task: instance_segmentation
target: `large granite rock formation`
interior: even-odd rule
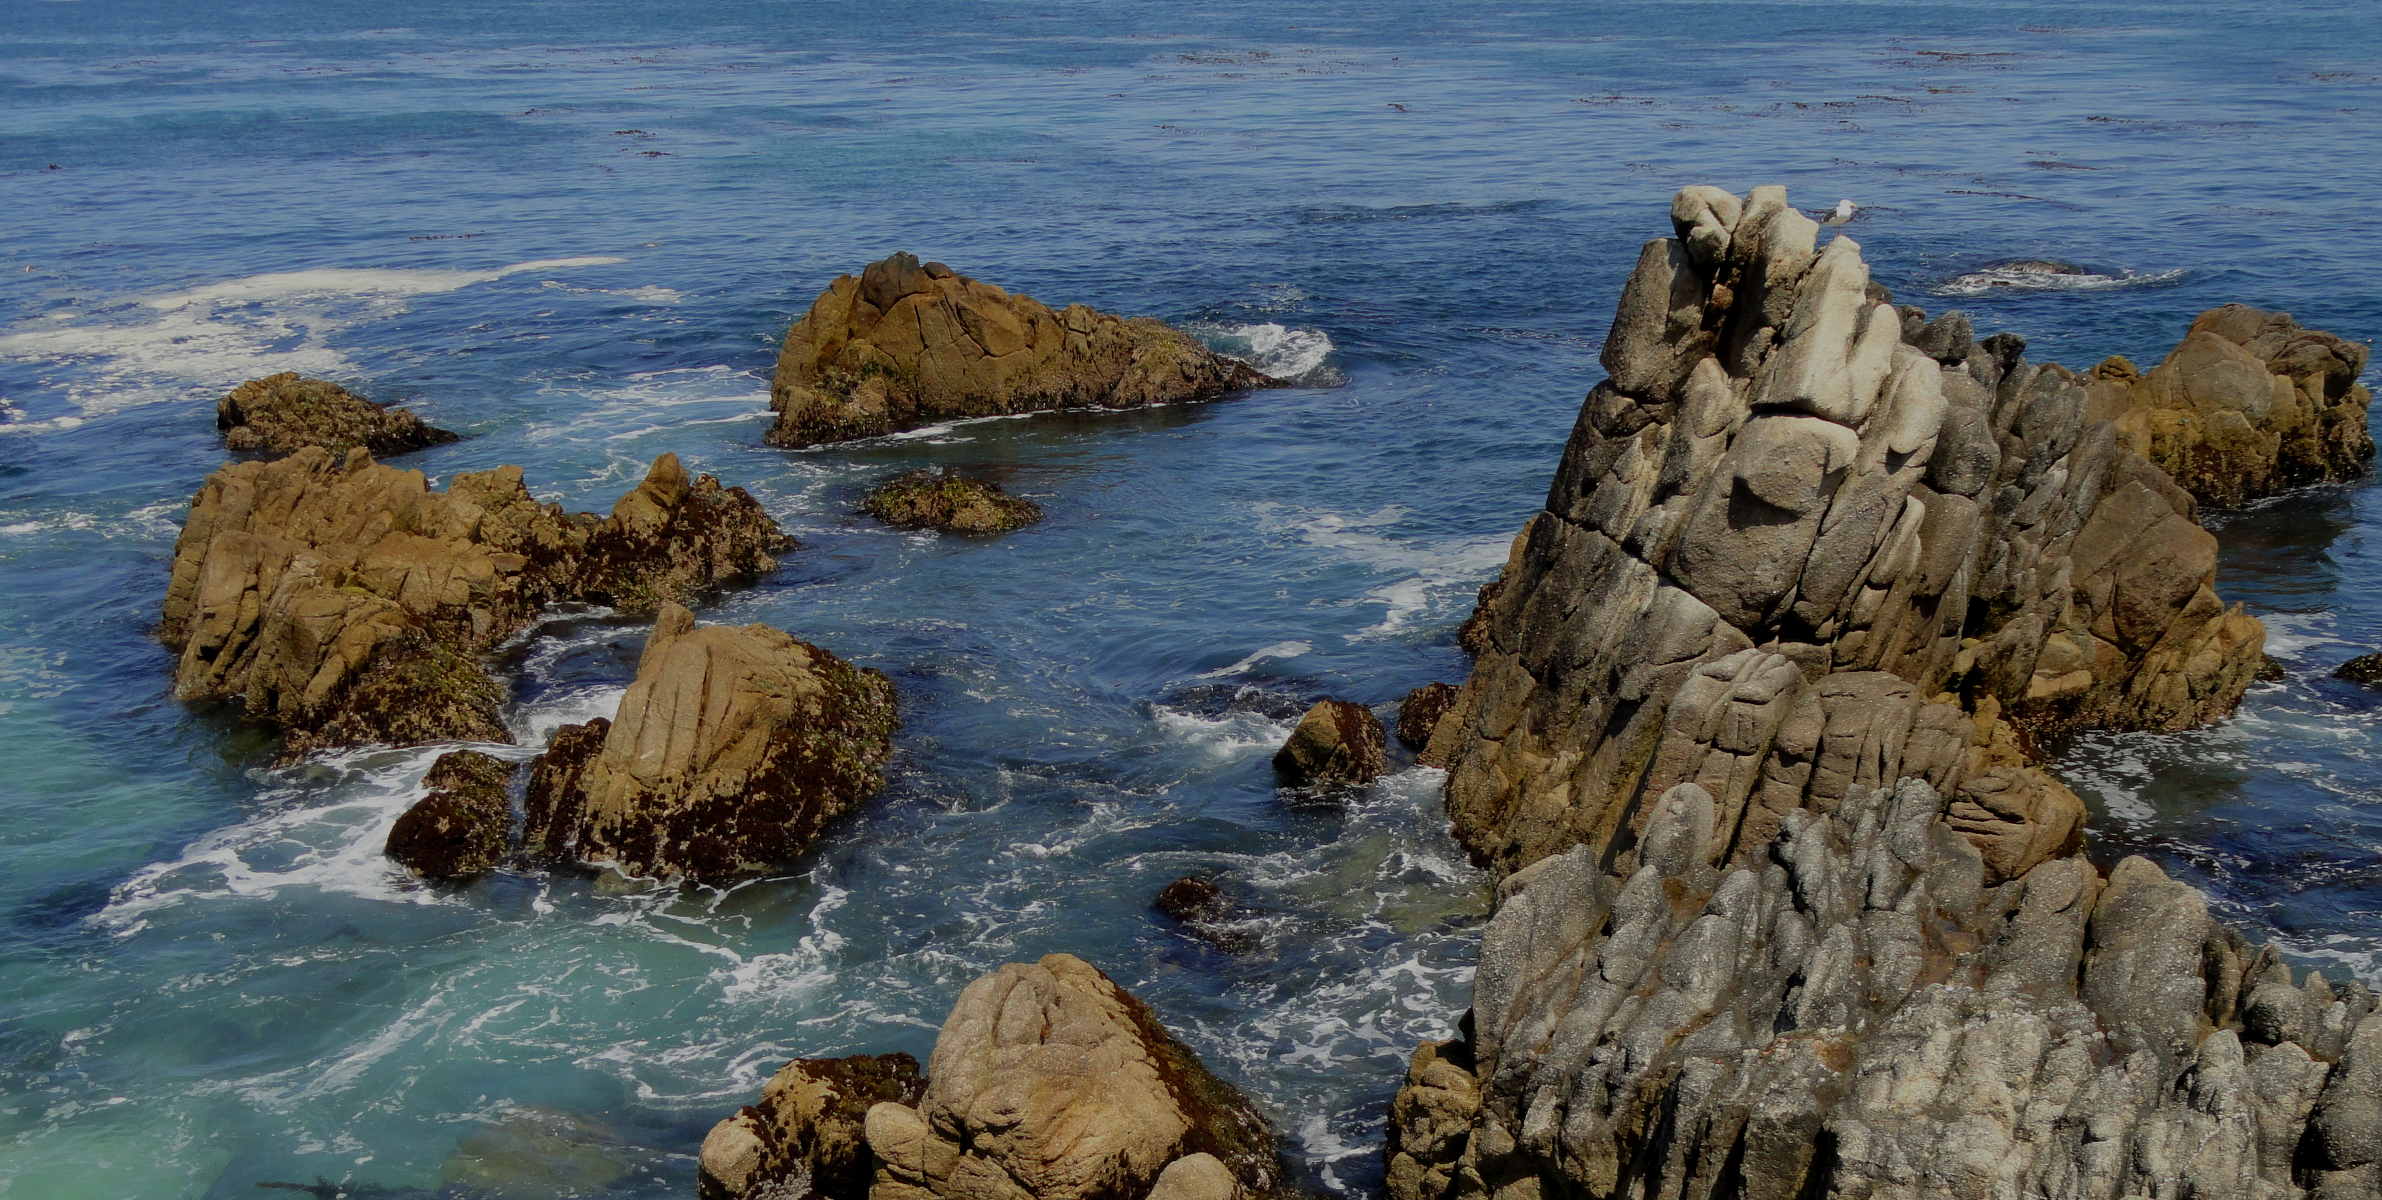
[[[771,399],[778,417],[767,438],[774,445],[797,447],[888,434],[943,420],[1079,407],[1121,408],[1216,398],[1230,392],[1279,384],[1250,367],[1218,355],[1187,334],[1148,318],[1121,318],[1078,304],[1056,311],[1029,297],[959,275],[946,266],[899,253],[866,267],[859,276],[838,276],[788,332],[777,361]]]
[[[2297,486],[2353,478],[2363,473],[2375,449],[2367,426],[2372,393],[2356,381],[2368,360],[2367,346],[2301,327],[2289,316],[2234,304],[2210,310],[2194,321],[2184,340],[2146,375],[2122,357],[2104,361],[2090,373],[2087,418],[2111,422],[2123,444],[2153,461],[2202,502],[2231,507]]]
[[[280,460],[233,463],[218,469],[198,491],[177,543],[159,635],[177,652],[176,693],[185,700],[227,699],[285,731],[285,753],[364,742],[509,741],[498,711],[505,695],[480,660],[497,642],[527,626],[541,607],[564,600],[609,603],[631,612],[768,569],[789,541],[749,495],[704,476],[690,484],[674,455],[664,455],[607,519],[535,501],[514,466],[457,476],[444,492],[432,492],[421,473],[376,464],[360,449],[341,455],[308,446]]]
[[[2262,628],[2213,594],[2214,545],[2184,491],[2085,413],[2087,384],[2057,366],[2028,366],[2014,337],[1974,338],[1964,318],[1896,314],[1846,238],[1818,248],[1816,227],[1769,187],[1744,198],[1693,187],[1673,203],[1675,238],[1650,243],[1626,289],[1605,353],[1610,379],[1590,394],[1548,497],[1479,614],[1480,656],[1429,748],[1450,764],[1449,810],[1467,846],[1503,874],[1465,1036],[1418,1051],[1392,1117],[1389,1188],[1396,1200],[1563,1196],[1928,1197],[2349,1196],[2376,1185],[2371,1050],[2382,1051],[2370,993],[2306,980],[2211,922],[2198,895],[2136,859],[2103,877],[2081,854],[2082,805],[2029,760],[2030,736],[2073,726],[2174,729],[2224,715],[2259,667]]]
[[[665,605],[614,719],[564,728],[533,767],[526,807],[525,849],[533,860],[607,862],[632,875],[720,882],[782,866],[804,852],[827,822],[878,791],[896,720],[892,683],[879,672],[854,667],[830,653],[765,625],[696,627],[687,608]]]
[[[924,1088],[914,1097],[877,1103],[866,1110],[863,1129],[874,1172],[868,1200],[1253,1200],[1289,1194],[1272,1132],[1254,1106],[1211,1073],[1136,999],[1078,957],[1055,953],[1032,965],[1011,963],[965,989],[938,1036]],[[848,1182],[849,1170],[766,1150],[771,1146],[835,1143],[852,1106],[849,1101],[817,1102],[810,1086],[779,1089],[781,1097],[729,1118],[704,1143],[703,1186],[707,1200],[814,1194],[826,1200],[860,1200]],[[798,1061],[806,1080],[823,1073]]]
[[[1689,189],[1673,208],[1678,237],[1650,242],[1625,290],[1603,358],[1610,375],[1587,399],[1542,511],[1526,527],[1506,575],[1482,607],[1477,666],[1430,750],[1450,766],[1449,806],[1459,834],[1479,857],[1510,871],[1579,841],[1605,842],[1641,816],[1638,801],[1686,780],[1705,783],[1745,847],[1764,845],[1790,809],[1833,805],[1852,787],[1922,776],[1952,797],[1982,838],[2049,850],[2067,841],[2082,811],[2071,795],[2022,763],[2025,737],[2067,727],[2182,729],[2228,713],[2260,665],[2262,627],[2214,594],[2215,540],[2195,522],[2193,500],[2084,413],[2085,384],[2061,367],[2028,365],[2014,336],[1973,340],[1964,317],[1906,324],[1873,290],[1857,245],[1844,236],[1815,249],[1816,225],[1767,187],[1744,201],[1715,189]]]
[[[339,456],[358,447],[375,456],[385,457],[458,440],[458,435],[426,424],[410,410],[384,406],[365,399],[331,382],[285,372],[245,382],[218,401],[217,424],[229,449],[287,455],[307,445],[320,446]]]
[[[893,527],[976,535],[1008,532],[1040,521],[1043,513],[1035,503],[1009,495],[996,484],[934,469],[922,469],[902,474],[871,491],[863,500],[864,511]]]
[[[1733,854],[1719,806],[1704,788],[1683,783],[1650,804],[1641,842],[1617,870],[1584,843],[1509,876],[1485,938],[1468,1039],[1423,1046],[1393,1107],[1388,1190],[1398,1200],[1499,1196],[1690,1196],[2097,1200],[2158,1197],[2345,1200],[2382,1194],[2382,1025],[2370,990],[2305,977],[2211,920],[2198,893],[2136,857],[2103,876],[2081,856],[2057,856],[1998,886],[1927,784],[1910,779],[1893,788],[1858,789],[1833,811],[1796,809],[1754,855]]]

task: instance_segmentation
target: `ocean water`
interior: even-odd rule
[[[252,1197],[264,1183],[345,1184],[355,1195],[430,1196],[526,1160],[502,1195],[689,1196],[701,1134],[790,1056],[926,1049],[958,988],[996,964],[1067,949],[1109,970],[1273,1113],[1306,1183],[1335,1195],[1376,1193],[1383,1112],[1414,1041],[1447,1033],[1464,1005],[1487,886],[1445,834],[1435,772],[1406,765],[1365,795],[1328,802],[1276,794],[1266,760],[1302,705],[1326,693],[1377,704],[1467,669],[1451,634],[1551,475],[1627,268],[1681,183],[1788,184],[1804,206],[1867,205],[1847,230],[1904,300],[2027,334],[2039,359],[2158,358],[2203,307],[2247,300],[2362,340],[2382,331],[2382,227],[2369,218],[2382,38],[2366,5],[1860,3],[762,4],[12,0],[0,22],[0,550],[0,1196]],[[705,620],[771,622],[894,676],[906,716],[888,790],[789,873],[722,892],[611,893],[575,879],[504,875],[455,893],[410,884],[377,850],[435,752],[367,749],[276,770],[252,730],[174,702],[152,627],[186,498],[221,460],[211,401],[239,380],[284,368],[333,377],[467,435],[405,461],[434,476],[518,462],[543,497],[602,508],[664,450],[753,491],[804,544],[770,577],[705,608]],[[2382,644],[2382,496],[2362,485],[2303,492],[2221,518],[2224,592],[2266,617],[2288,679],[2253,690],[2237,719],[2195,735],[2082,738],[2058,766],[2091,800],[2104,853],[2145,853],[2207,888],[2223,914],[2308,961],[2382,983],[2382,698],[2327,680],[2332,665]],[[981,422],[799,454],[760,445],[773,342],[829,278],[900,248],[1040,297],[1166,317],[1309,386],[1197,407]],[[559,614],[504,653],[523,758],[558,724],[610,711],[644,633],[601,612]],[[984,471],[1045,506],[1046,523],[991,542],[891,533],[853,512],[873,480],[924,463]],[[1186,939],[1146,906],[1162,883],[1210,871],[1257,912],[1258,948],[1230,957]],[[2075,260],[2101,279],[2046,291],[1961,280],[2015,256]]]

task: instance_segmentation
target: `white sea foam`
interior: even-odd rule
[[[1336,386],[1347,381],[1332,359],[1337,349],[1330,336],[1321,330],[1286,326],[1271,322],[1231,325],[1215,322],[1195,322],[1184,327],[1217,352],[1246,363],[1260,372],[1299,386],[1312,387]]]
[[[2182,269],[2151,272],[2116,271],[2107,273],[2087,272],[2055,272],[2020,267],[1993,265],[1954,277],[1936,286],[1936,294],[1948,296],[1976,296],[2001,291],[2088,291],[2165,286],[2181,281],[2187,273]]]
[[[1395,528],[1409,512],[1404,506],[1390,505],[1366,514],[1353,515],[1288,509],[1273,505],[1259,505],[1258,514],[1264,531],[1291,534],[1308,544],[1396,577],[1367,591],[1359,602],[1384,606],[1381,620],[1356,636],[1369,639],[1397,637],[1433,621],[1452,619],[1505,560],[1511,535],[1417,543],[1379,532]]]
[[[520,275],[612,264],[625,261],[608,255],[536,260],[486,270],[327,268],[258,274],[92,311],[55,313],[0,336],[0,357],[77,367],[63,382],[68,397],[86,417],[181,397],[196,389],[221,391],[247,378],[284,370],[316,375],[352,374],[356,368],[329,340],[341,330],[403,312],[410,300]]]
[[[1311,644],[1301,641],[1290,640],[1273,643],[1257,650],[1228,666],[1202,673],[1197,677],[1211,679],[1235,676],[1263,662],[1276,659],[1295,658],[1311,652],[1313,648]]]
[[[1294,728],[1294,722],[1274,719],[1255,712],[1235,711],[1211,717],[1156,704],[1151,711],[1159,728],[1171,737],[1200,747],[1215,759],[1239,758],[1258,750],[1278,747]]]

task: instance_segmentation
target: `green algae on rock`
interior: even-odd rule
[[[805,851],[829,821],[853,809],[880,789],[897,719],[891,680],[766,625],[695,627],[692,612],[673,603],[664,607],[614,719],[563,728],[533,768],[523,849],[534,861],[612,864],[626,874],[703,882],[726,882],[781,867]]]
[[[948,267],[899,253],[833,281],[786,334],[775,368],[771,404],[778,416],[766,439],[775,445],[795,448],[894,433],[945,420],[1086,407],[1121,408],[1212,399],[1237,391],[1281,385],[1251,367],[1216,353],[1188,334],[1150,318],[1120,318],[1076,303],[1056,312],[1033,298],[959,275]]]
[[[218,401],[217,424],[229,449],[283,455],[313,444],[340,455],[358,447],[380,458],[459,440],[457,434],[428,425],[408,409],[377,404],[328,381],[285,372],[244,382]]]
[[[415,874],[437,882],[463,883],[497,868],[507,857],[512,815],[507,788],[515,767],[480,751],[454,750],[436,759],[422,782],[428,793],[396,820],[385,843],[385,853]]]
[[[1011,531],[1039,521],[1043,513],[1035,503],[1009,495],[994,483],[931,469],[922,469],[902,474],[871,491],[863,501],[864,511],[889,525],[906,529],[929,529],[962,534],[991,534]]]

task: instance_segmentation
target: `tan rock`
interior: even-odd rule
[[[767,437],[772,444],[795,447],[881,435],[943,420],[1080,407],[1119,408],[1212,399],[1237,390],[1276,385],[1277,381],[1211,351],[1193,338],[1153,320],[1120,318],[1077,304],[1055,312],[1036,300],[958,275],[943,265],[896,253],[853,276],[839,276],[789,330],[778,357],[771,396],[777,420]]]
[[[1150,1010],[1080,958],[1053,954],[1032,965],[1013,964],[973,983],[959,998],[938,1039],[925,1092],[914,1111],[881,1104],[866,1119],[867,1137],[881,1165],[872,1198],[928,1195],[969,1200],[1143,1200],[1173,1170],[1167,1194],[1271,1196],[1285,1187],[1273,1136],[1259,1113],[1163,1029]],[[1208,1156],[1217,1166],[1179,1162],[1191,1156]],[[1228,1179],[1239,1193],[1222,1191]]]
[[[1370,782],[1386,771],[1386,737],[1380,722],[1367,707],[1348,701],[1328,699],[1318,702],[1307,711],[1273,760],[1278,773],[1293,786]]]
[[[769,870],[799,857],[830,819],[851,810],[881,787],[895,716],[891,681],[765,625],[695,627],[691,612],[673,603],[664,607],[617,714],[599,735],[585,726],[573,729],[534,767],[524,844],[533,857],[613,864],[630,875],[721,881]]]
[[[916,1061],[905,1053],[832,1059],[796,1059],[779,1070],[764,1088],[758,1101],[718,1124],[705,1139],[700,1155],[699,1195],[705,1200],[764,1200],[780,1194],[856,1200],[867,1195],[876,1165],[863,1132],[870,1108],[881,1104],[916,1105],[926,1082]]]
[[[664,455],[611,520],[571,514],[532,498],[514,466],[458,476],[444,492],[431,492],[422,473],[377,465],[360,449],[340,455],[309,446],[279,460],[233,463],[217,470],[198,491],[176,546],[159,635],[177,652],[176,693],[182,700],[227,700],[283,729],[285,754],[362,742],[409,744],[449,739],[509,741],[498,711],[504,695],[479,659],[500,640],[526,627],[541,607],[562,600],[606,601],[633,612],[765,569],[788,541],[741,489],[723,489],[707,475],[689,485],[674,455]]]
[[[409,410],[378,405],[329,382],[286,372],[245,382],[218,401],[217,425],[230,449],[287,454],[309,445],[320,446],[339,456],[358,447],[380,458],[458,440],[455,433],[429,426]]]
[[[872,490],[862,502],[865,512],[897,528],[923,528],[963,534],[990,534],[1010,531],[1041,520],[1041,509],[1030,501],[1010,496],[992,482],[967,478],[945,471],[923,469],[905,473]]]

